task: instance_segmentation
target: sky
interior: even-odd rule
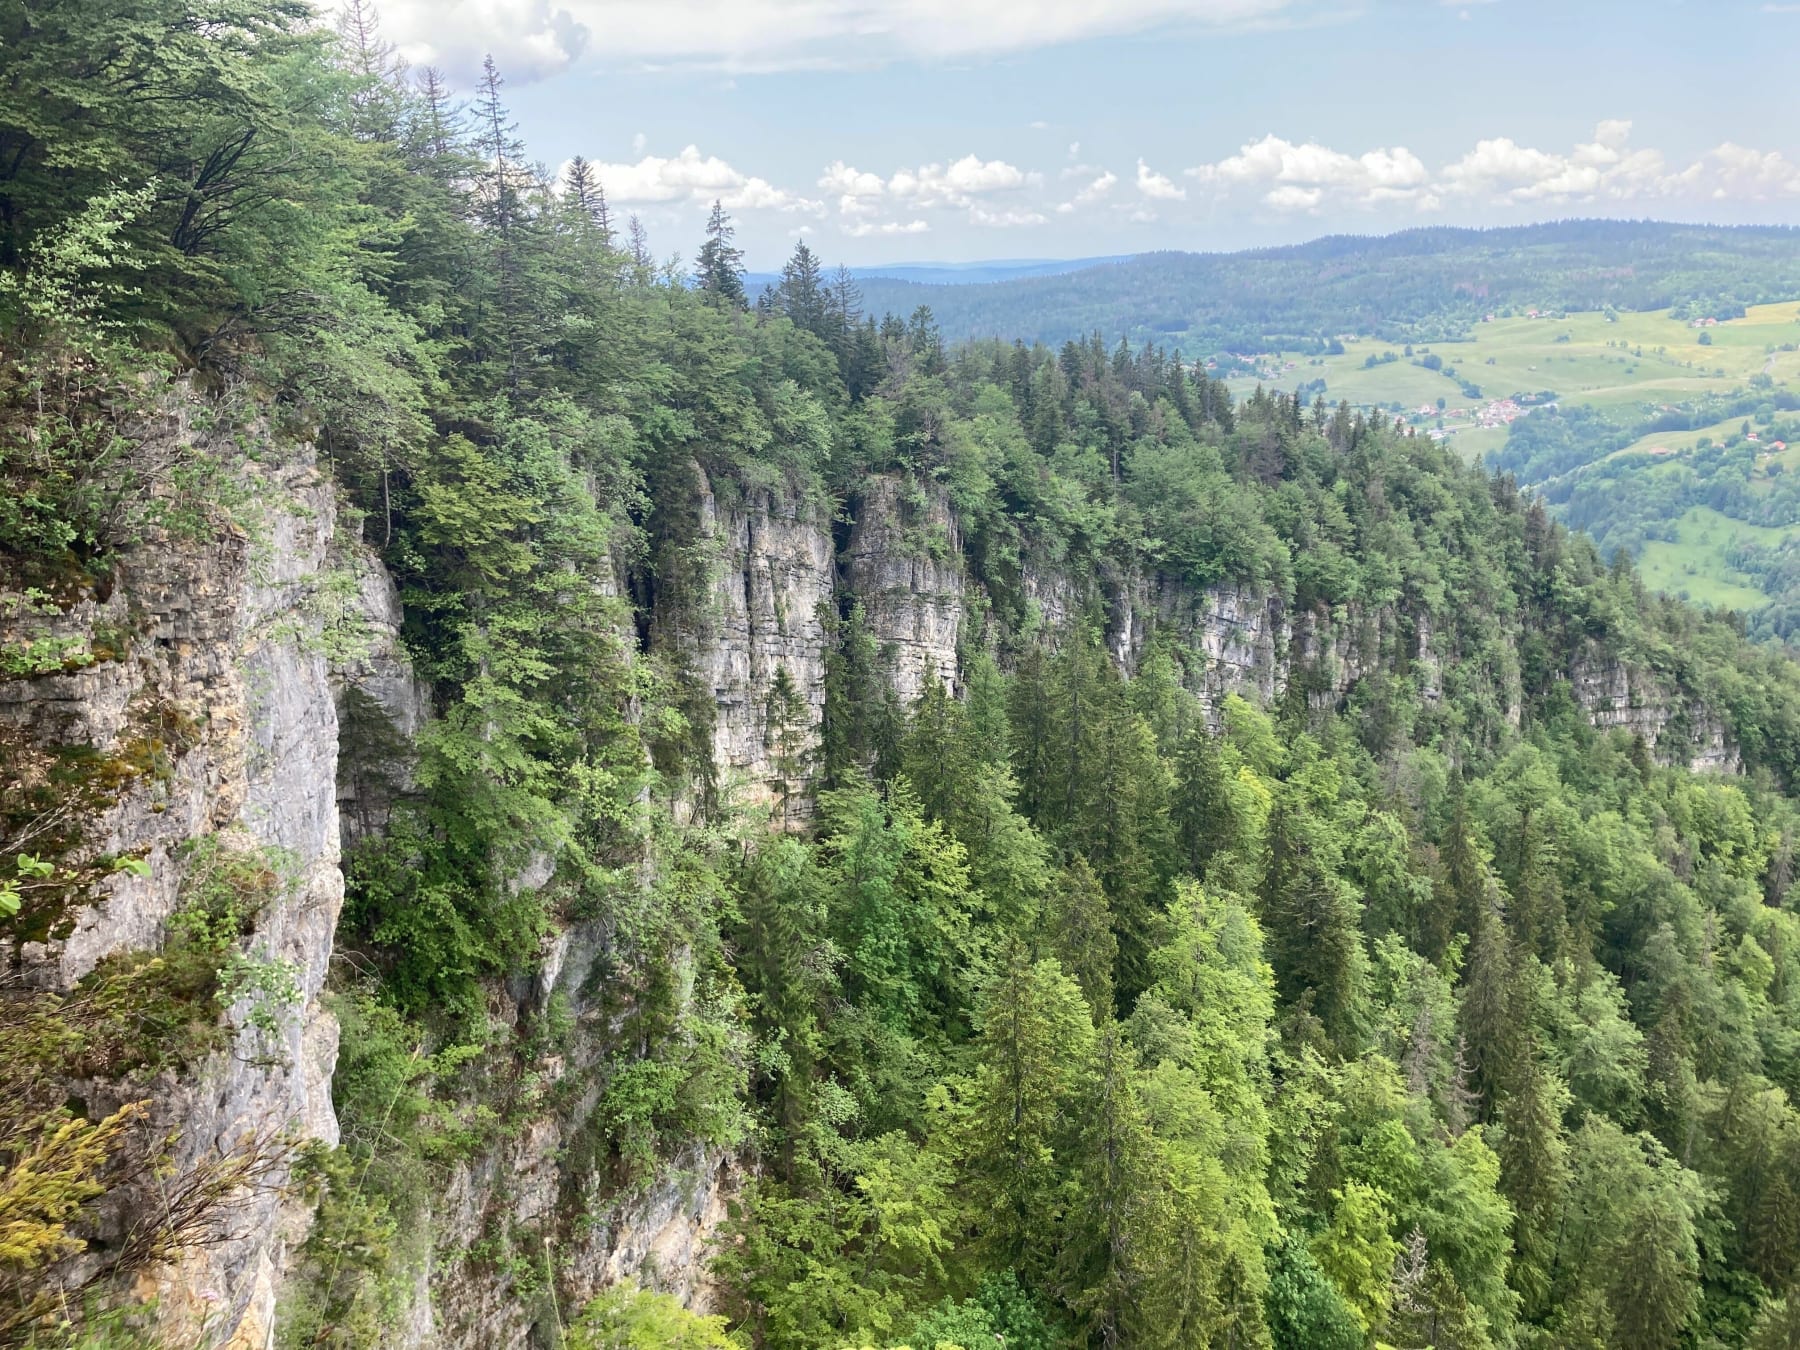
[[[1233,249],[1439,224],[1494,226],[1577,216],[1800,225],[1800,0],[384,0],[382,31],[414,65],[435,64],[466,90],[489,52],[506,80],[505,96],[532,155],[554,172],[575,154],[595,161],[615,212],[641,216],[657,254],[693,253],[712,200],[726,204],[752,269],[774,269],[802,238],[830,264],[1080,257],[1170,249]]]

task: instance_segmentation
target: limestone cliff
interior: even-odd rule
[[[194,1063],[170,1063],[115,1079],[70,1079],[65,1088],[96,1117],[132,1100],[150,1103],[139,1130],[146,1157],[162,1153],[165,1189],[242,1165],[230,1204],[179,1233],[175,1258],[137,1271],[140,1286],[159,1294],[159,1319],[176,1333],[204,1331],[209,1343],[265,1344],[289,1243],[300,1227],[283,1189],[294,1148],[307,1139],[336,1142],[329,1083],[336,1054],[337,1026],[320,1003],[343,893],[334,789],[339,738],[329,659],[334,492],[302,449],[241,466],[255,510],[236,524],[214,519],[197,539],[156,534],[125,554],[106,592],[87,591],[53,615],[12,604],[9,640],[58,643],[68,657],[60,671],[0,683],[0,722],[9,750],[4,787],[11,846],[51,857],[68,883],[7,955],[9,992],[67,993],[104,963],[161,949],[195,875],[198,841],[269,861],[270,886],[246,921],[240,959],[276,976],[259,990],[248,984],[223,1012],[223,1038]],[[110,1191],[101,1219],[102,1254],[155,1223],[156,1182],[140,1173]],[[191,403],[177,400],[150,435],[236,461],[228,436],[195,429]],[[49,801],[37,821],[21,815],[20,803]]]
[[[835,587],[835,557],[828,516],[820,505],[762,489],[721,493],[699,469],[699,529],[707,551],[707,584],[701,609],[678,634],[684,660],[713,698],[712,748],[716,775],[724,792],[747,804],[768,803],[778,795],[780,780],[799,777],[792,770],[805,764],[815,749],[825,701],[825,620],[831,611]]]
[[[894,476],[873,477],[853,505],[854,519],[844,559],[844,580],[850,594],[862,603],[873,635],[884,650],[894,688],[903,705],[911,705],[933,677],[955,690],[959,686],[958,644],[967,616],[962,536],[958,522],[941,490],[906,486]]]

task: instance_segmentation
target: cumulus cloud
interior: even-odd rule
[[[594,167],[611,201],[622,204],[721,201],[728,209],[823,213],[824,203],[782,189],[760,177],[748,175],[716,156],[703,155],[696,145],[689,145],[674,157],[647,155],[634,163],[601,163]]]
[[[1356,157],[1313,142],[1296,144],[1272,134],[1245,146],[1234,156],[1186,171],[1205,185],[1228,191],[1238,187],[1261,188],[1264,202],[1279,211],[1314,211],[1328,194],[1349,196],[1369,205],[1412,198],[1429,180],[1430,174],[1420,159],[1405,147],[1379,148]]]
[[[1456,213],[1465,219],[1507,208],[1544,213],[1655,211],[1659,204],[1744,206],[1786,204],[1800,199],[1800,165],[1783,153],[1726,142],[1689,163],[1672,165],[1660,151],[1634,145],[1632,123],[1617,118],[1597,124],[1590,136],[1564,149],[1549,149],[1502,136],[1488,137],[1432,168],[1406,146],[1380,146],[1358,153],[1269,134],[1216,161],[1189,168],[1180,182],[1139,157],[1129,175],[1081,163],[1051,168],[1050,174],[973,153],[878,174],[840,157],[823,166],[816,178],[816,196],[754,174],[690,144],[674,155],[643,154],[631,162],[597,165],[609,195],[619,206],[690,206],[720,199],[729,210],[834,218],[845,236],[856,238],[915,233],[956,224],[992,229],[1032,228],[1088,210],[1105,210],[1113,219],[1141,219],[1158,211],[1173,219],[1196,194],[1211,208],[1235,202],[1257,215],[1328,218],[1347,212]]]
[[[885,189],[884,181],[879,175],[849,167],[841,158],[828,166],[818,181],[818,186],[831,194],[856,198],[881,196]]]
[[[908,222],[889,221],[883,222],[859,221],[844,225],[844,233],[851,237],[910,235],[927,233],[931,226],[923,219],[915,219]]]
[[[1272,19],[1300,0],[958,0],[654,0],[390,0],[382,6],[385,30],[414,57],[472,72],[490,47],[512,79],[552,73],[582,53],[587,30],[604,34],[603,59],[619,65],[703,65],[745,70],[828,68],[880,64],[894,60],[979,57],[1160,27],[1236,25]]]
[[[1487,138],[1434,171],[1405,147],[1378,148],[1355,156],[1314,142],[1294,143],[1272,134],[1242,147],[1237,154],[1187,170],[1187,174],[1219,197],[1252,190],[1262,205],[1279,213],[1317,213],[1328,205],[1364,207],[1407,204],[1422,212],[1435,212],[1454,202],[1469,206],[1574,206],[1664,200],[1767,202],[1800,195],[1800,168],[1778,152],[1758,151],[1726,143],[1681,170],[1672,170],[1661,151],[1631,145],[1632,123],[1614,118],[1598,124],[1591,138],[1565,151],[1546,150],[1503,136]]]
[[[900,170],[890,177],[886,188],[895,198],[909,199],[928,206],[943,203],[958,206],[968,206],[976,196],[1000,192],[1010,192],[1026,186],[1032,179],[1017,167],[1002,160],[982,161],[972,153],[946,167],[933,163],[914,170]]]
[[[472,88],[486,56],[492,55],[502,75],[511,84],[521,84],[548,77],[570,66],[589,49],[593,22],[600,10],[591,0],[428,0],[392,0],[381,7],[382,34],[410,64],[438,66],[459,87]],[[328,13],[338,7],[334,0],[325,5]]]
[[[1046,223],[1047,217],[1035,210],[991,210],[976,203],[970,208],[969,219],[972,224],[993,228],[1010,228],[1036,226]]]
[[[1137,161],[1136,188],[1143,196],[1159,200],[1185,200],[1186,190],[1178,186],[1168,177],[1150,169],[1145,160],[1141,158]]]
[[[1076,192],[1073,198],[1058,205],[1056,209],[1059,213],[1068,214],[1081,207],[1091,205],[1105,198],[1119,181],[1117,175],[1109,171],[1103,171]]]
[[[978,199],[996,194],[1005,194],[1041,184],[1041,175],[1027,172],[1003,160],[983,160],[973,153],[946,165],[935,163],[897,170],[886,178],[837,160],[826,167],[818,181],[818,186],[836,197],[839,214],[847,219],[868,218],[878,214],[884,202],[919,209],[943,207],[977,208]],[[1000,219],[1000,213],[989,211],[990,220]]]

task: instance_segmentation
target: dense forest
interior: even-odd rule
[[[666,263],[580,160],[553,181],[518,143],[493,66],[469,104],[397,64],[362,7],[332,34],[287,1],[69,0],[0,16],[0,554],[7,594],[54,608],[94,589],[145,531],[201,536],[254,513],[229,462],[148,454],[135,431],[172,386],[198,391],[215,417],[318,446],[350,518],[401,586],[406,641],[435,705],[390,820],[351,851],[332,995],[343,1035],[333,1088],[343,1141],[304,1160],[314,1220],[275,1331],[283,1347],[387,1345],[421,1270],[468,1267],[532,1310],[540,1343],[587,1347],[1562,1347],[1793,1346],[1800,1323],[1800,894],[1800,668],[1726,624],[1654,595],[1514,487],[1374,418],[1267,391],[1241,402],[1165,349],[1106,342],[949,344],[929,308],[883,317],[802,245],[768,294],[752,297],[722,208]],[[956,680],[901,706],[858,606],[835,611],[819,748],[791,768],[790,829],[738,804],[709,764],[709,704],[674,640],[709,566],[693,524],[700,478],[847,513],[876,473],[947,498],[987,605],[965,636]],[[212,1016],[236,931],[229,905],[187,919],[169,959],[98,970],[77,1001],[0,989],[0,1344],[122,1346],[103,1309],[44,1302],[42,1276],[81,1242],[117,1130],[59,1089],[59,1065],[179,1063],[175,1032]],[[741,1154],[747,1175],[712,1263],[713,1312],[626,1282],[583,1309],[561,1306],[548,1233],[649,1182],[695,1143]],[[1124,670],[1106,646],[1112,583],[1151,573],[1193,593],[1240,586],[1354,628],[1370,659],[1342,694],[1323,665],[1297,660],[1273,700],[1197,697],[1204,671],[1172,631]],[[504,1225],[469,1251],[433,1253],[428,1213],[446,1175],[552,1096],[599,1087],[580,1144],[600,1193],[565,1197],[545,1232]],[[1632,662],[1722,720],[1744,772],[1700,775],[1625,728],[1598,731],[1571,686],[1578,661]],[[572,920],[599,922],[608,1055],[594,1086],[547,1073],[575,1031],[555,1003],[516,1023],[493,1017],[491,991],[535,967],[551,933]],[[19,835],[21,782],[0,798],[0,925],[12,950],[53,930],[38,876],[51,841]],[[1413,305],[1364,245],[1326,244],[1333,270],[1406,326],[1440,314],[1468,241],[1428,235],[1446,251]],[[1273,254],[1257,299],[1311,330],[1318,256]],[[1643,242],[1639,299],[1666,304],[1691,233],[1618,226]],[[9,685],[97,655],[29,641],[0,651]],[[1053,628],[1025,579],[1054,570],[1081,602]],[[1055,280],[1021,284],[1007,327],[1029,340]],[[1577,279],[1589,254],[1521,252],[1485,296],[1560,259]],[[1745,233],[1719,245],[1792,269],[1789,235]]]
[[[1528,306],[1572,310],[1677,308],[1682,317],[1734,318],[1745,306],[1800,295],[1800,254],[1794,229],[1704,227],[1644,222],[1589,220],[1487,230],[1427,228],[1376,238],[1337,235],[1297,246],[1224,254],[1153,253],[1059,275],[950,286],[872,277],[863,282],[870,306],[902,313],[927,303],[951,339],[1004,338],[1055,344],[1096,331],[1177,346],[1192,357],[1222,352],[1323,351],[1340,334],[1370,335],[1398,342],[1454,340],[1487,313],[1522,311]]]

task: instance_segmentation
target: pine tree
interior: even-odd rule
[[[1241,825],[1227,785],[1217,739],[1203,726],[1195,726],[1185,736],[1176,763],[1176,784],[1171,811],[1175,836],[1187,869],[1197,878],[1205,879],[1210,862],[1220,853],[1233,850],[1241,844]]]
[[[564,175],[566,197],[579,216],[593,225],[603,246],[610,249],[614,239],[611,218],[603,186],[592,163],[577,155],[567,165]]]
[[[1114,972],[1118,951],[1110,909],[1099,881],[1085,860],[1078,855],[1063,870],[1057,882],[1052,886],[1046,907],[1045,923],[1048,951],[1079,984],[1098,1025],[1112,1018],[1114,998]]]
[[[350,90],[351,132],[357,139],[367,142],[393,143],[399,139],[404,95],[405,67],[392,45],[379,36],[379,14],[371,0],[347,0],[336,19],[336,29],[353,82]]]
[[[1051,960],[1031,962],[1022,943],[1011,943],[1001,956],[979,1018],[976,1083],[971,1104],[969,1177],[983,1246],[998,1267],[1015,1269],[1029,1284],[1049,1277],[1057,1261],[1063,1198],[1063,1156],[1074,1157],[1075,1097],[1088,1066],[1094,1034],[1089,1012],[1078,986]]]
[[[1366,960],[1362,947],[1358,906],[1347,886],[1330,868],[1321,822],[1315,821],[1294,785],[1283,785],[1269,816],[1261,893],[1263,931],[1268,935],[1269,958],[1284,998],[1294,1004],[1307,1003],[1341,1051],[1350,1049],[1357,1039]]]
[[[1508,1279],[1521,1298],[1526,1316],[1535,1317],[1546,1309],[1550,1300],[1552,1267],[1556,1253],[1556,1236],[1567,1183],[1567,1146],[1562,1136],[1559,1087],[1528,1054],[1515,1091],[1500,1112],[1499,1154],[1501,1166],[1500,1186],[1516,1214],[1513,1232],[1514,1257]]]
[[[1522,1051],[1513,995],[1515,959],[1495,894],[1476,920],[1470,948],[1459,1019],[1469,1055],[1472,1085],[1480,1096],[1479,1119],[1489,1120],[1517,1080]]]
[[[497,284],[497,316],[504,359],[506,388],[515,398],[521,393],[524,379],[524,296],[522,248],[524,205],[521,193],[524,172],[523,151],[516,137],[516,128],[501,98],[502,80],[491,54],[485,58],[475,109],[478,145],[483,160],[481,218],[490,231]]]
[[[627,240],[627,255],[630,261],[630,273],[634,285],[641,289],[648,288],[653,282],[656,269],[654,258],[650,251],[647,232],[640,218],[635,212],[628,217]]]
[[[706,225],[705,240],[697,257],[696,284],[708,303],[718,308],[741,309],[746,307],[742,253],[733,243],[735,229],[721,202],[715,200]]]
[[[823,930],[824,898],[820,881],[803,845],[784,839],[755,854],[738,879],[737,892],[742,921],[736,966],[750,994],[757,1017],[779,1055],[767,1057],[758,1069],[763,1081],[755,1086],[769,1099],[779,1134],[782,1168],[791,1166],[811,1109],[813,1075],[821,1052],[816,1010],[827,989],[829,964],[821,958],[826,944]]]
[[[829,342],[833,334],[831,319],[831,300],[823,283],[822,269],[817,257],[802,240],[798,243],[792,256],[784,266],[780,281],[775,289],[775,303],[789,320],[799,327]]]
[[[771,785],[776,794],[779,818],[784,820],[792,817],[796,797],[805,784],[807,740],[810,729],[810,708],[785,666],[779,665],[772,680],[765,706],[765,743],[775,775]]]
[[[1059,1282],[1070,1291],[1067,1299],[1085,1322],[1090,1343],[1109,1348],[1159,1344],[1158,1308],[1151,1296],[1169,1222],[1167,1166],[1152,1135],[1134,1084],[1135,1059],[1117,1024],[1109,1021],[1095,1037],[1090,1080],[1079,1100],[1079,1202],[1071,1208]]]
[[[437,68],[428,66],[420,73],[418,85],[421,107],[420,121],[424,149],[429,159],[439,162],[449,160],[461,136],[460,118],[442,74]]]

